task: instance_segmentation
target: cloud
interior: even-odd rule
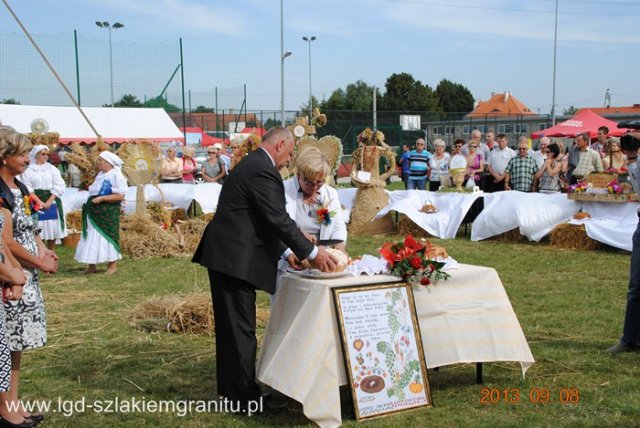
[[[135,14],[137,18],[150,20],[153,27],[161,26],[171,31],[179,30],[183,32],[213,34],[239,35],[238,29],[248,27],[247,20],[247,12],[227,6],[226,2],[217,2],[213,1],[207,2],[184,0],[111,0],[107,2],[101,1],[94,1],[97,7],[108,7],[122,12]]]

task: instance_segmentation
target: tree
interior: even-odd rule
[[[206,107],[202,105],[199,105],[191,112],[196,113],[215,113],[215,110],[212,108]]]
[[[333,92],[329,98],[329,99],[320,104],[321,110],[345,110],[368,111],[372,110],[373,92],[374,86],[369,85],[362,80],[358,80],[357,82],[347,85],[346,90],[338,89]]]
[[[562,115],[568,116],[572,116],[576,114],[578,110],[577,108],[572,105],[571,106],[563,110]]]
[[[385,92],[380,106],[380,110],[395,111],[439,111],[438,100],[432,88],[427,85],[415,80],[411,74],[407,73],[394,74],[387,79],[385,86]]]
[[[131,94],[126,94],[118,101],[114,103],[114,107],[143,107],[143,105],[137,98],[137,97]]]
[[[169,103],[167,100],[161,97],[156,97],[148,100],[144,103],[144,107],[158,108],[163,108],[167,112],[178,112],[183,111],[179,107]]]
[[[7,98],[9,99],[2,99],[4,100],[0,101],[0,104],[7,104],[18,105],[22,104],[18,101],[12,98]]]
[[[454,83],[446,79],[442,79],[438,84],[436,88],[435,93],[438,99],[440,108],[445,112],[468,113],[472,111],[474,107],[474,98],[471,92],[463,85]]]

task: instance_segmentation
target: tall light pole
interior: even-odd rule
[[[305,36],[301,38],[308,43],[309,57],[309,115],[310,121],[313,114],[312,99],[312,79],[311,56],[311,42],[312,42],[317,39],[314,35],[309,37]]]
[[[285,128],[285,117],[284,96],[284,62],[286,58],[290,56],[293,53],[289,51],[282,53],[281,62],[281,126]]]
[[[111,107],[115,106],[114,105],[114,96],[113,73],[112,50],[112,44],[111,29],[116,30],[125,26],[118,22],[117,22],[112,25],[106,21],[101,22],[96,20],[96,25],[100,28],[108,29],[109,33],[109,52],[110,74],[110,83],[111,103]]]
[[[552,109],[551,113],[552,117],[552,126],[555,126],[556,122],[556,111],[555,109],[556,105],[555,101],[556,91],[556,64],[557,42],[557,35],[558,13],[558,0],[556,0],[555,9],[555,18],[554,41],[553,64],[553,74],[552,97]]]

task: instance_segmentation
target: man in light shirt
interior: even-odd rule
[[[498,149],[494,149],[489,156],[488,169],[491,176],[486,181],[485,191],[492,192],[505,190],[504,184],[505,172],[506,167],[510,159],[516,156],[515,151],[508,147],[508,140],[505,134],[499,134],[497,137],[498,145]]]
[[[593,172],[603,172],[603,166],[600,154],[589,147],[590,138],[588,133],[581,134],[578,134],[575,139],[576,147],[571,150],[577,150],[577,163],[571,174],[570,184],[575,184],[579,180],[586,178],[587,175]]]

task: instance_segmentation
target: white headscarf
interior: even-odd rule
[[[119,170],[123,162],[121,158],[115,154],[111,152],[107,151],[102,151],[99,156],[100,157],[106,161],[115,168]]]
[[[36,157],[40,151],[45,150],[49,151],[49,147],[45,145],[41,144],[33,147],[29,154],[31,164],[35,164],[36,162]]]

